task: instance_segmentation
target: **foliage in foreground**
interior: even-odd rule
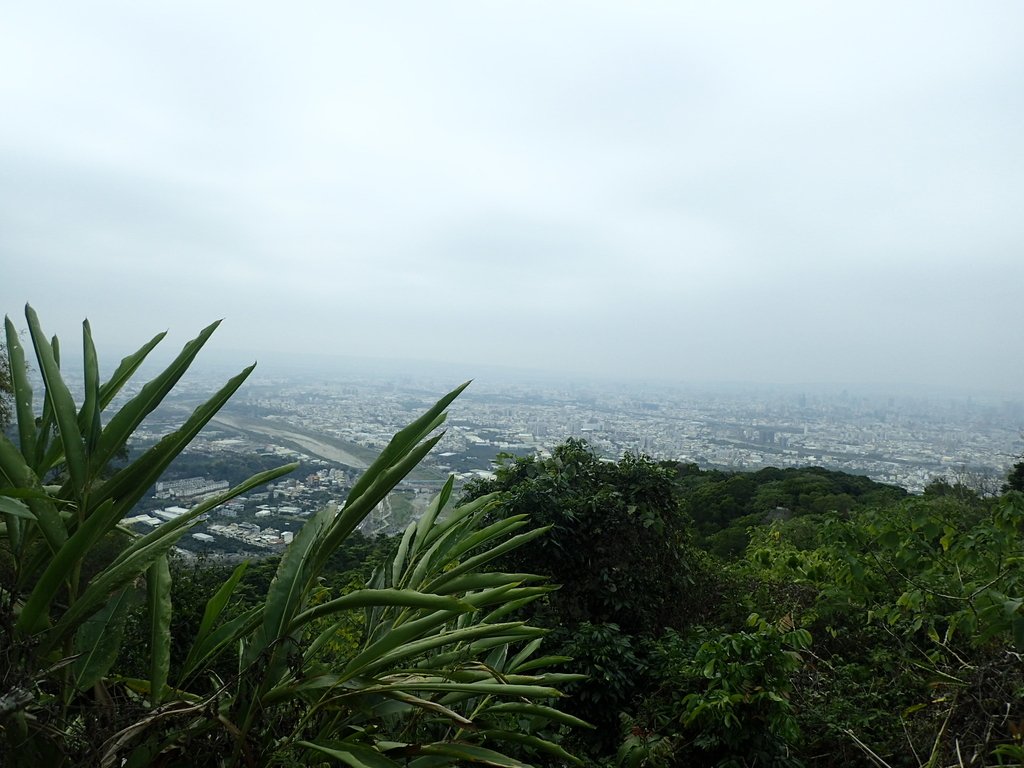
[[[603,461],[585,442],[571,439],[555,449],[550,459],[508,457],[497,468],[495,479],[470,483],[463,493],[467,499],[490,493],[501,493],[501,508],[495,517],[525,515],[552,530],[533,547],[510,553],[504,560],[509,566],[545,574],[561,586],[556,599],[545,606],[541,618],[551,624],[573,627],[581,623],[615,624],[625,633],[658,633],[665,627],[680,628],[692,620],[693,610],[683,602],[699,589],[702,575],[690,545],[690,523],[680,509],[671,471],[644,456],[628,454],[618,462]]]
[[[596,755],[616,748],[619,740],[619,713],[637,699],[650,683],[645,638],[656,638],[667,628],[682,629],[691,623],[706,601],[704,564],[690,542],[690,523],[680,509],[671,471],[644,456],[628,455],[618,462],[603,461],[584,441],[568,440],[547,459],[506,457],[497,468],[495,479],[470,483],[463,492],[466,499],[497,492],[501,501],[493,516],[497,520],[526,516],[552,530],[532,547],[511,551],[500,561],[506,569],[541,573],[562,586],[557,593],[535,605],[534,621],[552,630],[551,643],[556,652],[574,658],[574,669],[588,676],[586,680],[566,687],[572,697],[566,708],[598,727],[595,733],[580,734],[579,748]]]
[[[168,554],[193,521],[213,504],[288,470],[285,466],[250,480],[142,538],[117,527],[122,516],[240,384],[247,371],[234,378],[169,436],[124,467],[112,463],[136,427],[176,383],[214,328],[205,329],[166,370],[114,409],[117,397],[160,336],[126,359],[102,384],[87,323],[84,330],[85,396],[76,406],[60,374],[60,344],[45,337],[29,309],[29,332],[46,395],[35,409],[18,335],[8,320],[7,340],[17,433],[0,444],[0,762],[14,765],[302,765],[400,766],[565,764],[564,745],[586,749],[589,764],[636,766],[1021,765],[1024,760],[1024,496],[1017,493],[1018,463],[1000,499],[936,491],[915,500],[869,481],[817,470],[765,470],[749,478],[656,464],[643,456],[603,462],[585,444],[570,441],[549,460],[523,459],[500,468],[496,481],[471,488],[466,503],[446,511],[450,484],[365,585],[337,585],[322,577],[358,522],[429,450],[456,390],[396,437],[339,508],[322,509],[274,566],[239,567],[188,611],[177,611]],[[575,658],[572,675],[545,672],[562,657],[537,657],[542,631],[514,618],[522,610],[553,629],[547,643]],[[597,734],[552,705],[562,689],[573,693],[573,713],[601,723]],[[564,593],[553,593],[529,574],[538,571],[567,581]],[[699,521],[698,537],[714,554],[695,547],[690,515]],[[798,516],[773,521],[782,505]],[[542,538],[531,522],[551,528]]]
[[[554,627],[551,640],[589,680],[568,685],[571,711],[601,725],[599,735],[577,734],[576,748],[593,766],[826,766],[872,764],[877,766],[1020,765],[1024,754],[1024,498],[1008,489],[999,499],[972,493],[908,495],[898,489],[819,468],[762,471],[748,475],[657,465],[642,456],[603,462],[584,444],[570,440],[548,460],[520,459],[498,466],[496,480],[469,489],[501,491],[501,514],[526,511],[555,526],[541,548],[518,552],[519,563],[566,581],[566,588],[541,605],[535,619]],[[668,574],[657,565],[673,558],[681,567]],[[666,530],[677,532],[659,539],[649,533]],[[695,538],[688,518],[699,521]]]
[[[0,574],[0,734],[4,765],[265,765],[327,761],[355,766],[446,765],[458,762],[521,766],[509,753],[572,759],[544,735],[547,722],[582,724],[550,706],[560,684],[576,678],[541,671],[553,658],[535,658],[543,632],[514,619],[513,612],[549,591],[528,574],[488,572],[488,563],[539,535],[521,516],[481,528],[493,500],[484,498],[441,515],[451,491],[450,483],[422,520],[410,526],[395,557],[366,588],[337,595],[325,593],[319,577],[334,552],[360,522],[436,443],[435,432],[459,387],[395,437],[338,508],[326,507],[309,520],[288,548],[262,601],[240,613],[230,608],[246,567],[241,564],[208,601],[184,659],[171,664],[172,612],[168,553],[193,523],[215,505],[292,469],[290,465],[258,475],[142,537],[119,528],[119,521],[247,377],[251,367],[232,379],[177,429],[124,468],[108,469],[141,422],[174,386],[217,325],[206,328],[174,361],[113,414],[105,413],[163,334],[153,338],[102,383],[88,322],[83,329],[85,392],[81,406],[76,405],[60,372],[60,343],[45,337],[34,312],[27,307],[29,331],[45,390],[42,407],[36,411],[19,336],[8,318],[5,329],[15,397],[18,446],[0,435]],[[148,638],[145,678],[127,678],[115,667],[128,615],[138,603],[144,604]],[[353,611],[365,615],[359,644],[337,644],[338,632]],[[527,732],[508,725],[528,721]]]

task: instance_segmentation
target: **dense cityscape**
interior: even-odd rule
[[[721,470],[754,470],[766,467],[820,466],[862,475],[918,493],[936,478],[969,484],[984,493],[997,491],[1008,467],[1024,452],[1024,404],[996,398],[902,396],[793,388],[699,387],[552,382],[474,382],[453,405],[444,437],[421,467],[401,484],[364,524],[364,533],[395,533],[422,510],[450,473],[460,485],[476,477],[489,477],[500,454],[546,456],[567,438],[583,438],[604,458],[616,459],[629,452]],[[194,531],[188,547],[253,555],[286,546],[307,516],[325,504],[342,503],[348,489],[395,432],[433,404],[449,385],[426,377],[370,375],[325,379],[305,376],[256,378],[213,420],[127,523],[142,529],[183,513],[191,505],[263,468],[298,460],[298,470],[280,481],[221,506]],[[187,412],[216,382],[193,379],[135,435],[140,449],[177,426]]]

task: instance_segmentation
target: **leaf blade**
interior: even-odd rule
[[[44,396],[51,408],[59,431],[60,443],[63,449],[63,455],[76,495],[80,496],[86,487],[87,477],[85,454],[81,433],[78,427],[78,414],[70,392],[60,372],[57,349],[44,337],[38,318],[31,306],[26,305],[26,315],[32,340],[45,387]]]
[[[171,577],[167,555],[165,554],[157,558],[147,571],[147,604],[150,634],[150,678],[151,706],[160,705],[166,691],[171,654]]]

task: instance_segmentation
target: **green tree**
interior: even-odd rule
[[[601,460],[586,442],[572,438],[555,449],[550,459],[507,457],[497,469],[495,478],[468,484],[463,496],[468,499],[495,492],[500,493],[500,516],[505,519],[522,518],[551,528],[550,533],[530,548],[517,550],[501,560],[507,568],[544,574],[561,585],[557,600],[544,605],[549,614],[543,620],[553,626],[574,626],[583,622],[615,624],[626,634],[659,633],[666,627],[684,627],[702,606],[694,605],[701,571],[693,556],[687,519],[680,511],[670,471],[644,456],[628,454],[619,462]]]
[[[1024,492],[1024,461],[1015,463],[1008,474],[1006,483],[1003,485],[1002,490],[1004,493],[1012,491]]]
[[[573,657],[573,670],[588,674],[588,680],[568,685],[570,711],[598,726],[581,747],[596,755],[612,753],[619,743],[620,713],[634,708],[651,686],[645,656],[649,641],[669,628],[684,628],[709,609],[703,558],[691,547],[688,521],[679,508],[672,470],[639,455],[628,455],[618,462],[602,460],[584,441],[569,440],[555,449],[550,459],[506,457],[492,480],[475,482],[464,491],[467,499],[497,492],[500,504],[494,517],[495,521],[527,520],[551,529],[528,548],[518,548],[500,560],[502,569],[543,574],[562,586],[550,599],[536,604],[535,620],[553,629],[551,640],[557,653]]]

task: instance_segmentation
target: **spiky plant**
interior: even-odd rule
[[[364,589],[321,601],[320,576],[331,553],[434,446],[447,408],[464,384],[397,435],[357,483],[343,506],[325,508],[311,518],[289,546],[263,603],[242,612],[227,610],[246,565],[241,565],[210,599],[178,678],[170,685],[171,619],[169,551],[202,514],[229,499],[292,470],[293,464],[262,473],[140,537],[120,527],[121,520],[247,378],[252,366],[234,377],[168,436],[120,469],[112,466],[137,428],[170,392],[218,325],[207,326],[165,369],[110,415],[112,402],[165,334],[159,334],[123,361],[103,384],[89,324],[83,324],[84,396],[77,406],[60,371],[60,343],[45,336],[33,309],[26,307],[29,334],[44,389],[38,410],[26,371],[26,356],[13,323],[5,321],[18,442],[0,435],[0,761],[12,765],[71,765],[94,760],[97,724],[118,728],[102,745],[102,764],[113,766],[177,765],[258,766],[328,760],[353,766],[448,765],[459,762],[518,767],[532,754],[548,753],[560,761],[571,760],[548,736],[548,723],[582,724],[550,707],[558,683],[574,677],[537,671],[559,659],[534,659],[541,631],[509,618],[515,609],[549,590],[527,574],[488,573],[486,563],[543,532],[513,532],[527,523],[520,517],[481,527],[490,499],[481,499],[442,516],[451,491],[450,481],[425,517],[411,525],[391,566]],[[149,626],[148,679],[126,679],[114,669],[128,612],[142,600]],[[363,644],[346,657],[328,652],[339,622],[351,611],[365,612]],[[239,673],[226,681],[215,676],[213,664],[234,653]],[[112,542],[115,554],[103,560],[96,551]]]
[[[6,342],[17,426],[17,444],[0,434],[0,552],[3,558],[0,607],[4,622],[0,639],[0,724],[10,760],[28,765],[60,765],[74,752],[74,738],[89,724],[82,712],[88,701],[111,701],[104,681],[118,654],[126,615],[143,581],[151,630],[149,683],[156,702],[165,690],[170,650],[169,551],[202,514],[237,495],[292,470],[293,464],[257,475],[144,536],[134,536],[119,524],[167,467],[227,401],[252,371],[252,365],[230,380],[179,427],[133,461],[115,470],[111,463],[125,452],[130,436],[174,387],[219,324],[214,322],[188,343],[170,365],[113,413],[106,411],[165,333],[159,334],[121,362],[109,379],[103,383],[88,320],[83,325],[84,397],[78,407],[61,373],[59,341],[45,337],[33,308],[26,306],[28,331],[44,389],[41,407],[36,409],[21,341],[13,323],[6,317]],[[96,562],[98,546],[113,541],[117,552],[106,562]]]

